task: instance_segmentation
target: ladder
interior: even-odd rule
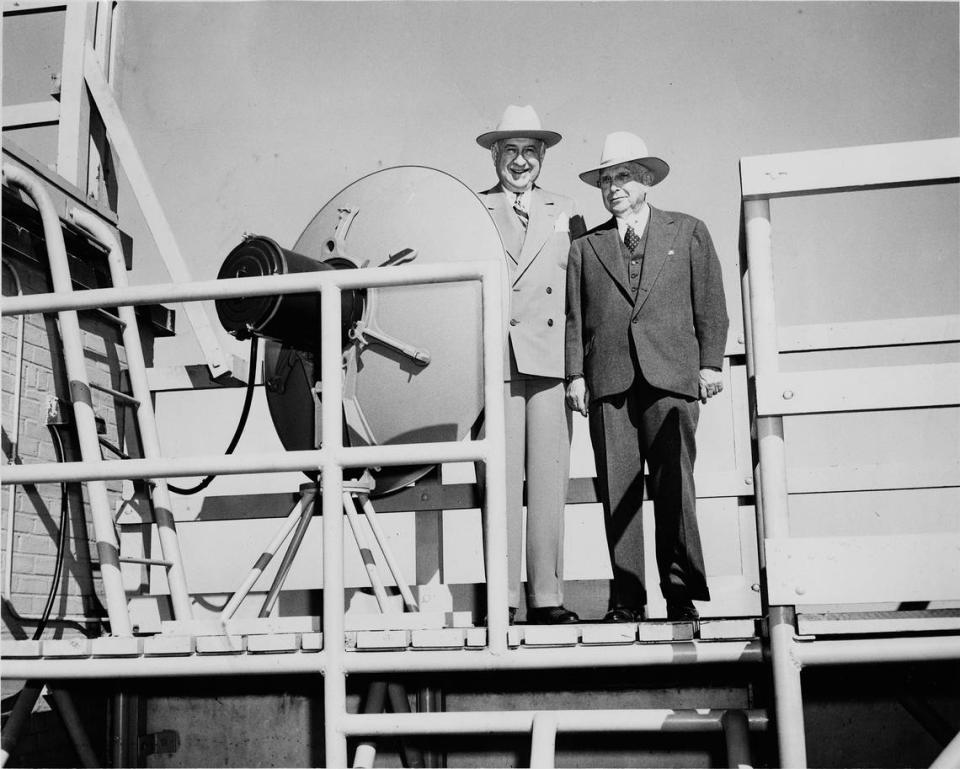
[[[120,568],[119,544],[104,480],[87,480],[88,498],[90,503],[108,615],[113,636],[132,636],[132,628]],[[77,310],[60,310],[58,319],[67,376],[69,380],[72,406],[82,461],[96,465],[102,460]],[[119,326],[126,355],[132,395],[98,387],[135,410],[144,458],[160,457],[160,446],[136,315],[132,306],[119,307],[116,316],[104,313]],[[73,289],[60,219],[44,186],[36,177],[17,165],[3,162],[3,181],[22,190],[32,199],[41,214],[53,288],[57,294],[71,294]],[[171,509],[170,493],[165,479],[148,480],[154,520],[158,527],[163,560],[150,563],[163,566],[169,583],[174,615],[179,619],[190,619],[191,611],[179,542]],[[110,228],[95,215],[78,207],[74,207],[67,213],[70,222],[105,246],[111,278],[115,288],[127,288],[126,269],[120,245]]]

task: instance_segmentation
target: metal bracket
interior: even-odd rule
[[[158,732],[142,735],[139,740],[139,752],[141,756],[157,754],[172,754],[178,752],[180,745],[179,733],[174,730],[163,730]]]

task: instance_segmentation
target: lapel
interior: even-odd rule
[[[620,238],[615,219],[613,216],[609,221],[593,232],[589,237],[589,241],[600,262],[628,299],[632,302],[633,298],[620,246]]]
[[[633,315],[636,316],[649,296],[658,278],[667,259],[672,257],[674,253],[671,249],[679,230],[679,225],[672,215],[650,206],[650,217],[648,225],[647,240],[639,289],[634,305]]]
[[[483,194],[485,204],[498,230],[507,256],[507,260],[511,275],[514,274],[520,261],[521,246],[524,239],[523,229],[512,207],[512,194],[505,193],[499,185]]]
[[[534,187],[530,196],[530,206],[528,226],[518,260],[518,268],[514,283],[527,270],[553,232],[555,226],[556,212],[556,206],[552,200],[548,200],[539,188]],[[511,203],[511,214],[517,218],[513,212]]]

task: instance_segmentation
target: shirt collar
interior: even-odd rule
[[[625,235],[628,226],[633,228],[635,233],[639,236],[642,236],[650,218],[650,208],[645,200],[640,211],[635,214],[632,213],[622,218],[616,216],[617,227],[622,240]]]
[[[516,193],[506,189],[506,188],[501,185],[501,189],[506,195],[511,206],[517,202],[524,211],[529,212],[532,193],[532,189],[529,189],[522,193]]]

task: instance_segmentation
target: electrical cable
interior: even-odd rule
[[[38,626],[34,631],[33,640],[39,640],[42,636],[50,617],[61,577],[66,545],[68,517],[69,511],[69,491],[67,482],[62,482],[60,486],[61,494],[61,504],[59,530],[55,566],[45,606],[41,614]],[[62,440],[56,426],[48,423],[48,428],[53,439],[58,462],[65,462],[65,453]]]
[[[255,384],[258,348],[258,336],[251,336],[250,357],[246,391],[240,418],[237,427],[224,455],[232,454],[240,440],[246,424],[252,402]],[[184,488],[168,483],[167,487],[171,492],[181,495],[191,495],[203,490],[218,476],[209,475],[193,487]]]

